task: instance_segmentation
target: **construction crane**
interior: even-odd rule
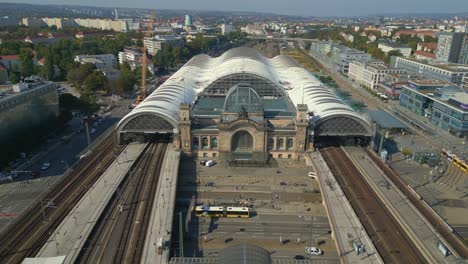
[[[147,48],[144,40],[145,36],[145,33],[143,36],[142,61],[141,64],[142,68],[141,85],[140,89],[140,93],[134,103],[135,106],[142,102],[145,99],[146,95],[146,88],[147,56]],[[153,10],[150,22],[150,26],[147,28],[146,37],[151,38],[152,36],[153,26],[155,22],[156,14]]]

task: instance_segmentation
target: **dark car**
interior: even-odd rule
[[[294,256],[294,259],[299,260],[304,260],[305,258],[305,257],[301,255],[298,255]]]

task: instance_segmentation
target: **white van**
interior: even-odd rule
[[[210,167],[215,165],[216,163],[216,162],[212,160],[208,160],[205,164],[205,166]]]

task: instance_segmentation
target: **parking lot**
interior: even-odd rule
[[[185,256],[210,257],[216,256],[223,248],[239,243],[246,242],[260,246],[270,251],[273,258],[292,258],[296,257],[338,259],[334,244],[331,239],[330,228],[317,182],[307,176],[309,169],[303,164],[281,164],[277,167],[256,168],[224,167],[218,164],[211,167],[201,166],[198,161],[191,159],[183,159],[180,166],[176,213],[181,211],[185,215],[192,198],[197,205],[225,206],[246,205],[250,204],[251,208],[250,218],[222,218],[197,217],[191,212],[191,220],[188,225],[189,229],[185,234],[184,248]],[[309,256],[304,250],[306,246],[313,246],[318,247],[325,253],[320,256]],[[173,231],[178,232],[177,220]]]

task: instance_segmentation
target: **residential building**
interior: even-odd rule
[[[425,61],[430,64],[431,64],[435,63],[436,59],[436,55],[434,53],[428,52],[421,50],[416,50],[414,54],[414,57],[418,60]]]
[[[400,105],[419,115],[427,117],[430,122],[454,135],[461,137],[468,137],[468,106],[468,94],[459,87],[443,81],[435,80],[410,80],[408,84],[403,86],[402,92],[400,98]]]
[[[401,35],[409,35],[413,37],[417,36],[418,37],[422,39],[424,42],[425,37],[430,36],[428,37],[436,38],[436,31],[432,30],[401,30],[397,32],[396,32],[394,36],[393,35],[393,40],[397,40],[399,39]]]
[[[221,27],[222,35],[225,35],[231,33],[229,32],[234,32],[236,30],[234,25],[230,24],[222,24]]]
[[[105,68],[103,69],[99,69],[107,79],[107,80],[112,81],[118,79],[120,75],[120,71],[116,69],[110,68]]]
[[[144,43],[146,47],[149,54],[153,56],[166,45],[181,47],[183,46],[183,38],[178,36],[170,35],[159,35],[161,36],[157,36],[150,38],[146,38],[144,39]]]
[[[330,41],[320,41],[316,42],[312,42],[311,45],[310,50],[312,51],[319,52],[325,55],[330,54],[334,43]]]
[[[112,68],[117,68],[117,61],[116,57],[112,54],[100,54],[98,55],[79,55],[75,56],[74,61],[77,62],[82,63],[80,64],[90,63],[95,65],[97,69]]]
[[[379,43],[378,46],[379,50],[380,49],[386,54],[391,51],[400,51],[400,52],[404,57],[408,57],[411,56],[411,51],[412,51],[411,47],[405,45],[401,45],[392,43]]]
[[[406,72],[401,69],[394,68],[390,68],[384,65],[383,61],[376,61],[364,62],[354,61],[349,64],[349,70],[348,75],[350,79],[357,82],[365,87],[369,88],[376,91],[382,78],[386,74],[401,74]]]
[[[129,32],[129,27],[126,20],[121,20],[99,19],[84,19],[78,18],[74,19],[64,18],[22,18],[22,24],[28,27],[35,28],[45,27],[50,26],[55,26],[60,29],[67,27],[82,27],[95,28],[103,30],[110,30],[118,32]]]
[[[436,52],[436,61],[442,63],[461,63],[468,64],[468,33],[460,32],[453,33],[449,32],[444,32],[439,34],[438,44],[438,48]]]
[[[437,50],[437,46],[438,44],[434,42],[424,43],[426,42],[422,42],[417,44],[417,48],[418,52],[419,50],[433,53]]]
[[[17,133],[44,122],[58,116],[59,112],[58,95],[57,90],[55,85],[51,83],[45,82],[37,78],[26,78],[24,83],[15,84],[13,89],[3,90],[0,94],[0,141],[8,140]]]
[[[416,75],[425,77],[431,79],[436,79],[452,83],[458,85],[463,85],[463,78],[468,75],[468,65],[456,64],[435,64],[431,65],[414,59],[400,57],[396,57],[395,62],[393,66],[399,68],[406,70],[408,73]]]
[[[8,71],[9,72],[19,72],[20,70],[21,63],[20,60],[19,55],[0,55],[0,64],[2,64]]]
[[[130,65],[135,62],[138,62],[142,56],[142,53],[141,48],[134,46],[130,46],[132,47],[125,47],[123,52],[119,52],[118,57],[119,62],[120,64],[127,63]]]

